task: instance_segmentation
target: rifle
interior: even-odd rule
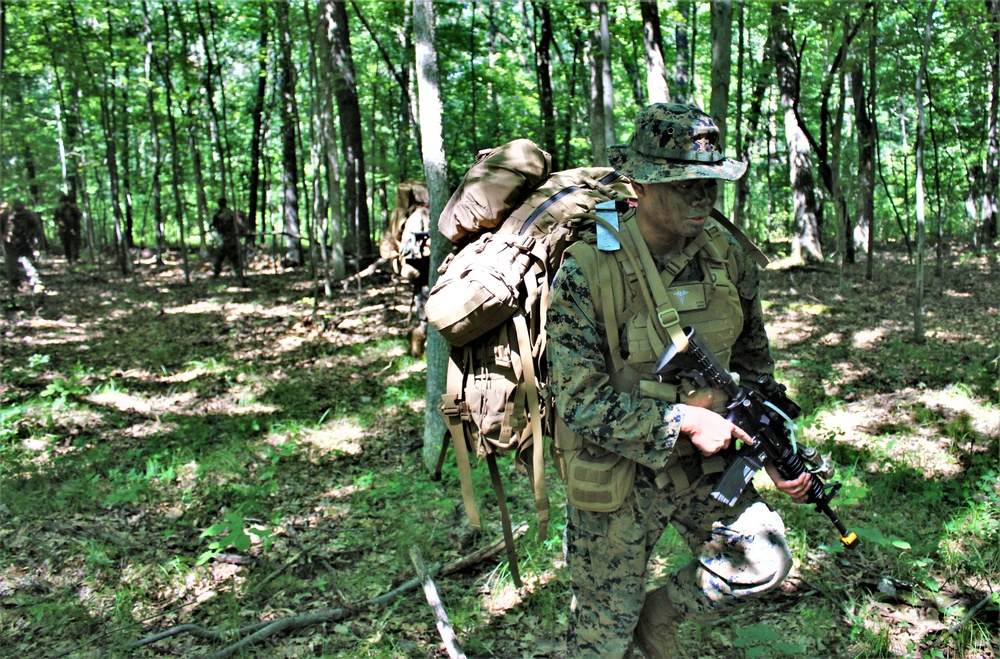
[[[707,386],[724,391],[729,399],[726,418],[750,435],[754,443],[743,445],[725,471],[711,496],[732,507],[757,471],[770,460],[784,479],[794,480],[807,471],[812,474],[807,503],[812,503],[833,522],[844,545],[853,548],[858,540],[856,534],[848,530],[830,507],[830,502],[842,486],[839,482],[824,485],[819,475],[827,470],[824,459],[816,460],[817,450],[796,446],[791,435],[790,423],[802,410],[785,393],[785,387],[768,375],[759,376],[757,384],[761,392],[741,386],[697,335],[693,327],[685,327],[686,346],[678,347],[672,343],[665,348],[653,372],[660,379],[667,371],[692,380],[699,388]],[[813,465],[814,469],[806,469],[803,459]]]

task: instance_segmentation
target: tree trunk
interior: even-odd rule
[[[816,203],[810,144],[796,117],[795,107],[799,97],[799,82],[796,64],[797,59],[793,37],[788,26],[788,8],[785,4],[777,3],[772,6],[771,40],[781,98],[780,103],[785,115],[785,136],[788,152],[790,177],[793,194],[794,220],[791,258],[793,262],[822,262],[823,255],[818,236]]]
[[[362,123],[357,91],[346,3],[331,0],[327,0],[325,14],[329,27],[328,33],[331,44],[331,53],[334,76],[334,90],[338,111],[344,174],[343,178],[345,214],[348,221],[348,251],[353,251],[358,260],[360,270],[360,261],[372,253],[365,170]]]
[[[435,42],[434,5],[432,0],[414,0],[413,5],[419,116],[422,139],[424,170],[429,193],[431,218],[439,217],[449,198],[442,126],[443,106],[441,96]],[[429,326],[427,340],[427,399],[424,441],[424,456],[426,467],[432,468],[437,458],[446,429],[438,407],[445,392],[450,346],[435,328]],[[432,223],[430,277],[429,286],[433,286],[437,278],[437,268],[451,250],[453,245],[436,229],[436,223]]]
[[[298,152],[296,135],[297,121],[294,104],[295,82],[295,70],[292,60],[287,0],[282,0],[273,3],[278,30],[279,66],[280,77],[279,86],[281,113],[282,168],[283,199],[282,210],[286,257],[293,265],[301,265],[305,262],[302,251],[299,225],[298,176]]]
[[[647,99],[649,104],[664,102],[669,102],[669,88],[663,55],[663,46],[661,26],[659,18],[658,5],[657,0],[640,0],[640,7],[643,29],[643,37],[646,62]]]
[[[711,9],[711,25],[710,32],[712,57],[711,78],[711,96],[709,113],[720,130],[718,148],[725,154],[727,143],[727,120],[729,101],[729,82],[731,77],[732,15],[732,0],[712,0]],[[725,196],[726,186],[719,186],[719,192],[716,202],[716,208],[723,212],[725,206]]]
[[[116,253],[121,274],[125,276],[131,274],[133,269],[130,254],[123,230],[124,221],[120,197],[120,184],[117,160],[116,133],[116,123],[114,103],[114,88],[115,70],[113,66],[105,78],[105,91],[100,91],[102,125],[105,135],[105,153],[110,191],[110,201],[112,208]],[[108,24],[108,53],[112,54],[110,59],[114,61],[113,37],[114,33],[110,5],[105,5]]]
[[[917,258],[914,311],[914,341],[919,344],[925,343],[923,327],[925,232],[924,156],[926,128],[924,101],[923,82],[927,75],[927,65],[931,43],[933,19],[936,0],[930,0],[925,28],[923,49],[915,85],[915,98],[917,113],[917,127],[915,161],[916,171],[915,181],[916,197],[916,228]]]
[[[874,227],[874,201],[875,179],[874,126],[868,110],[870,97],[865,93],[864,72],[860,64],[850,75],[851,88],[854,104],[858,146],[857,184],[854,235],[848,237],[848,243],[859,249],[867,249],[867,237]],[[874,30],[871,39],[875,39]]]
[[[982,233],[984,246],[995,240],[1000,232],[1000,192],[998,188],[1000,176],[1000,126],[997,121],[1000,116],[1000,0],[985,0],[990,21],[993,50],[988,64],[991,81],[991,94],[989,114],[989,130],[985,168],[985,193],[983,197],[983,216]]]
[[[680,0],[677,4],[677,10],[682,16],[684,20],[676,24],[674,29],[675,43],[674,83],[672,87],[674,103],[686,103],[690,97],[688,85],[690,77],[690,68],[691,64],[688,60],[689,48],[687,29],[687,20],[691,9],[690,0]]]
[[[534,2],[533,6],[540,23],[535,52],[536,68],[539,90],[539,102],[542,128],[541,133],[542,148],[556,158],[556,139],[555,108],[551,75],[551,45],[553,40],[552,21],[550,9],[547,3]],[[553,160],[553,170],[558,171],[557,161]]]
[[[162,65],[161,76],[164,82],[165,91],[166,109],[170,131],[172,175],[171,184],[173,194],[175,216],[178,226],[183,267],[186,283],[191,283],[186,242],[186,235],[183,212],[183,205],[181,191],[182,180],[181,161],[178,132],[173,107],[172,93],[173,89],[170,75],[171,65],[168,49]],[[172,36],[170,28],[168,5],[163,4],[162,9],[164,17],[165,43],[170,43]]]
[[[218,64],[212,59],[212,49],[209,42],[209,38],[201,10],[201,0],[195,0],[194,5],[195,14],[202,46],[204,65],[200,73],[201,90],[209,113],[209,124],[210,134],[218,155],[219,171],[218,183],[219,187],[218,196],[226,197],[232,199],[234,191],[228,190],[227,181],[229,180],[227,151],[223,146],[223,128],[221,124],[219,111],[216,105],[214,80]],[[230,201],[230,205],[236,207],[234,203]]]
[[[201,252],[207,255],[208,248],[207,239],[206,220],[208,216],[208,205],[201,153],[195,127],[197,123],[197,111],[195,107],[195,96],[188,93],[186,111],[188,148],[190,152],[192,169],[196,195],[196,208],[197,228],[199,235]],[[221,190],[220,196],[226,196]],[[229,205],[233,205],[230,200]]]
[[[264,220],[257,222],[260,179],[261,144],[262,134],[262,121],[267,85],[267,60],[269,27],[268,12],[268,3],[262,2],[260,6],[260,32],[258,53],[259,69],[259,75],[257,79],[257,89],[252,113],[252,127],[248,181],[249,193],[247,222],[255,233],[264,233]],[[254,238],[249,239],[254,243],[259,242]],[[264,242],[263,235],[259,241]]]
[[[591,14],[596,26],[591,32],[589,46],[590,82],[590,121],[591,155],[593,163],[598,166],[608,164],[606,149],[608,143],[607,139],[604,96],[603,55],[601,33],[601,7],[606,6],[604,2],[592,1],[589,5]]]
[[[155,95],[153,85],[149,84],[146,88],[147,111],[149,115],[150,129],[153,152],[153,166],[151,174],[151,194],[152,200],[155,232],[156,264],[161,267],[163,263],[162,257],[165,246],[164,223],[161,186],[160,178],[163,164],[162,151],[158,123],[158,116],[155,105]],[[154,42],[147,4],[143,0],[142,5],[144,38],[146,47],[144,66],[145,79],[152,81],[153,69],[157,67],[154,51]]]
[[[340,171],[333,104],[333,83],[334,73],[332,68],[330,35],[329,30],[331,26],[324,9],[319,18],[320,23],[318,31],[321,68],[320,76],[322,95],[321,111],[322,115],[321,133],[324,145],[326,183],[329,199],[327,205],[327,216],[321,226],[320,242],[322,258],[328,265],[331,277],[338,282],[346,276],[346,268],[344,242],[344,228],[345,222],[341,191]]]

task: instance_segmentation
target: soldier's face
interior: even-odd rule
[[[705,228],[709,215],[718,195],[718,179],[694,179],[664,183],[632,184],[639,199],[639,216],[641,224],[645,225],[643,232],[648,241],[653,238],[654,242],[667,244],[678,243],[682,246],[687,239],[695,237]]]

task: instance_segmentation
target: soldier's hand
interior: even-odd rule
[[[682,410],[681,431],[689,436],[693,445],[705,456],[712,455],[728,447],[734,439],[741,439],[752,444],[752,439],[747,433],[725,418],[711,410],[699,407],[681,404]]]
[[[811,476],[810,472],[805,472],[797,478],[793,480],[786,480],[782,477],[773,463],[767,463],[766,468],[767,472],[778,489],[788,495],[795,503],[806,503],[808,499]]]

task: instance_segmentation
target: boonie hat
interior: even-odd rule
[[[718,148],[719,130],[709,115],[693,105],[658,103],[644,108],[636,118],[634,132],[628,144],[610,146],[607,150],[609,160],[613,167],[631,180],[641,184],[707,178],[735,181],[743,175],[748,167],[746,163],[726,158]]]

